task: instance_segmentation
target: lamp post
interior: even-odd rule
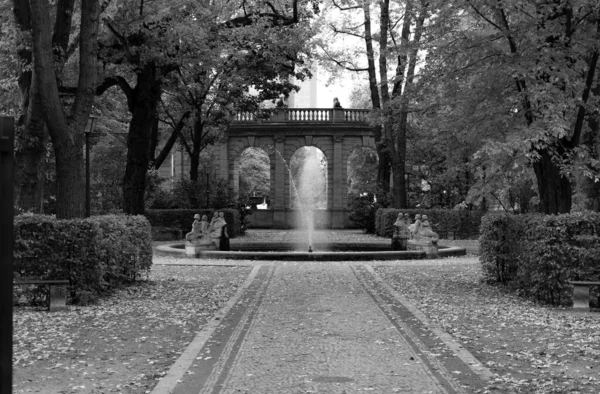
[[[86,186],[85,215],[86,219],[90,217],[90,203],[91,199],[90,194],[90,135],[93,133],[97,117],[93,115],[90,115],[90,127],[85,130],[86,159]]]

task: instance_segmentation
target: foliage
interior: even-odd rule
[[[349,194],[359,195],[363,193],[376,193],[376,195],[381,195],[383,191],[377,193],[377,184],[374,177],[378,170],[378,158],[376,152],[369,148],[358,148],[353,151],[348,158],[347,173],[347,189]]]
[[[145,214],[147,218],[153,227],[178,229],[184,234],[190,232],[192,228],[193,218],[195,214],[206,215],[210,219],[214,216],[215,209],[148,209]],[[224,213],[224,217],[228,225],[229,237],[234,238],[243,234],[242,219],[240,212],[236,209],[217,209]]]
[[[516,216],[505,213],[506,214],[488,214],[483,217],[480,230],[481,234],[479,239],[480,251],[480,260],[485,274],[488,280],[494,280],[500,283],[506,283],[514,279],[517,273],[518,265],[519,245],[519,240],[523,237],[525,230],[523,226],[523,221]]]
[[[233,191],[229,185],[225,180],[218,179],[211,181],[207,188],[206,182],[188,180],[190,179],[179,179],[174,182],[172,186],[166,185],[164,179],[158,177],[156,170],[150,171],[151,176],[148,181],[147,187],[149,186],[146,204],[149,209],[197,209],[209,207],[216,209],[226,208],[236,206],[236,200]]]
[[[566,281],[571,280],[600,281],[600,214],[590,212],[559,215],[527,215],[519,216],[503,215],[497,218],[486,218],[482,227],[481,242],[482,263],[489,279],[506,282],[521,294],[534,297],[541,301],[555,305],[567,305],[571,299],[572,287]],[[598,295],[597,289],[594,294]]]
[[[22,215],[15,218],[14,275],[18,278],[68,279],[71,303],[85,303],[93,301],[117,287],[132,280],[151,269],[152,259],[150,225],[145,218],[138,216],[118,216],[114,215],[98,216],[85,219],[60,220],[49,216],[37,215]]]
[[[123,164],[126,160],[126,146],[122,141],[111,136],[106,136],[91,148],[90,159],[90,175],[91,199],[90,203],[92,212],[104,214],[116,210],[121,210],[123,206],[122,187],[122,182],[125,170]],[[148,188],[153,184],[149,183]]]
[[[18,113],[19,99],[19,93],[17,75],[18,77],[18,60],[16,55],[15,34],[13,16],[10,8],[11,3],[7,1],[0,4],[0,113],[4,116],[14,116]]]
[[[427,215],[429,221],[434,232],[438,233],[439,237],[446,237],[451,231],[456,239],[471,239],[474,235],[479,233],[479,229],[483,212],[474,210],[464,210],[455,209],[451,210],[433,209],[399,209],[385,208],[379,209],[376,213],[376,231],[379,236],[391,237],[393,233],[393,225],[397,219],[398,213],[409,214],[412,220],[416,214]]]
[[[268,198],[270,194],[270,161],[267,153],[260,149],[254,148],[247,148],[242,154],[240,160],[239,185],[239,198],[240,204],[246,203],[250,197],[261,197]]]
[[[538,208],[547,214],[570,211],[574,174],[582,172],[593,179],[598,172],[596,147],[597,129],[598,81],[597,75],[599,51],[596,39],[600,18],[597,2],[588,0],[548,2],[542,1],[525,2],[514,0],[500,2],[479,0],[452,3],[454,17],[460,14],[461,21],[429,45],[426,65],[420,78],[423,113],[431,117],[430,123],[441,137],[446,130],[459,138],[459,142],[447,147],[469,148],[464,152],[479,150],[471,165],[476,171],[481,195],[491,191],[508,190],[512,184],[535,179],[540,203]],[[483,148],[477,148],[477,143],[484,143]]]
[[[350,213],[349,219],[366,232],[371,234],[375,232],[375,223],[376,211],[380,208],[380,204],[374,201],[374,194],[370,193],[365,193],[360,195],[354,194],[350,194],[348,198],[348,209]]]

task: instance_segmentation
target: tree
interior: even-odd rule
[[[242,203],[248,201],[249,197],[258,196],[268,198],[270,194],[270,162],[267,153],[260,149],[252,148],[247,148],[242,154],[240,161],[240,172],[239,199]]]
[[[153,149],[156,145],[157,107],[164,90],[166,80],[175,70],[183,74],[187,68],[202,68],[208,61],[214,63],[222,57],[226,59],[252,55],[255,59],[268,52],[263,48],[251,54],[253,48],[240,48],[240,44],[252,44],[252,37],[257,37],[298,23],[300,13],[297,0],[293,0],[291,7],[274,3],[245,3],[241,9],[235,4],[198,4],[186,2],[158,1],[149,3],[138,0],[129,0],[119,4],[119,9],[114,9],[107,21],[108,30],[101,44],[103,59],[110,67],[113,74],[107,76],[96,92],[101,95],[110,86],[120,86],[127,98],[128,106],[132,114],[128,140],[128,157],[123,189],[125,212],[132,214],[143,213],[146,172],[154,155]],[[199,102],[193,99],[195,108],[183,110],[177,118],[183,122],[190,116],[195,115],[193,147],[191,151],[196,158],[199,153],[206,120],[200,107],[206,103],[206,97]],[[181,134],[180,122],[173,122],[173,136],[167,141],[171,145]],[[215,65],[214,69],[208,66],[204,70],[222,72],[221,65]],[[228,40],[210,40],[219,34],[229,36]],[[199,96],[213,94],[205,88]],[[255,34],[245,41],[246,33],[251,31]],[[205,75],[200,74],[201,78],[212,78],[209,73]],[[247,85],[242,84],[238,89],[247,89]],[[129,84],[135,79],[135,87]],[[158,163],[164,155],[158,155]],[[222,34],[229,29],[232,33]]]
[[[591,126],[597,116],[594,110],[598,104],[598,97],[594,93],[597,81],[599,47],[597,38],[600,27],[600,8],[597,2],[584,0],[572,1],[477,1],[473,0],[455,4],[465,15],[464,22],[448,41],[436,43],[428,55],[428,61],[437,72],[437,78],[445,80],[460,78],[469,82],[469,95],[494,85],[498,92],[495,108],[480,108],[469,117],[494,118],[497,124],[502,124],[494,140],[482,153],[491,153],[488,157],[499,157],[501,150],[516,159],[524,158],[522,165],[531,167],[535,175],[541,211],[545,213],[562,213],[571,211],[574,175],[583,169],[592,179],[598,175],[597,160],[591,148],[584,141],[593,141],[596,137]],[[519,167],[520,162],[515,159],[513,169]]]
[[[426,20],[433,13],[441,14],[442,10],[435,2],[417,1],[408,0],[398,6],[386,0],[378,2],[379,8],[374,10],[369,0],[362,0],[351,3],[338,4],[333,3],[338,10],[348,12],[362,11],[361,23],[356,23],[356,18],[344,21],[341,27],[331,24],[334,35],[343,35],[360,38],[365,43],[365,50],[362,54],[366,57],[366,65],[359,65],[354,61],[355,53],[337,53],[327,48],[324,58],[347,70],[367,73],[372,106],[376,115],[374,128],[379,160],[378,182],[384,193],[390,189],[389,178],[393,175],[392,194],[392,206],[397,207],[408,207],[405,172],[406,150],[406,135],[408,127],[411,97],[414,93],[413,86],[419,53],[422,48]],[[373,12],[378,13],[379,19],[378,32],[373,25]],[[393,61],[396,65],[395,73],[390,73],[389,63]]]
[[[47,0],[34,1],[30,2],[13,0],[16,23],[22,32],[31,30],[32,44],[32,70],[29,92],[23,101],[32,115],[28,116],[29,125],[25,125],[28,131],[35,129],[41,132],[45,123],[52,142],[56,160],[57,204],[56,215],[60,218],[82,217],[84,213],[83,134],[91,111],[96,83],[97,39],[100,9],[98,1],[92,0],[82,0],[79,33],[76,42],[79,48],[78,81],[72,104],[62,101],[59,92],[61,85],[60,77],[67,59],[74,9],[74,0],[61,0],[57,1],[56,18],[51,18],[50,5]],[[22,89],[27,90],[27,73],[22,73],[23,81]],[[34,138],[43,138],[38,134],[30,136]],[[54,20],[54,32],[50,25]]]
[[[48,135],[42,115],[42,107],[37,84],[32,85],[32,67],[31,16],[27,2],[13,0],[13,16],[10,17],[8,6],[12,3],[5,2],[2,14],[4,20],[2,25],[3,61],[1,68],[4,74],[2,83],[4,112],[15,115],[16,123],[15,148],[15,205],[24,211],[41,212],[44,198],[44,161],[47,149]]]

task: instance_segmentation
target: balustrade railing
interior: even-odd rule
[[[234,122],[239,123],[270,122],[309,123],[322,122],[351,122],[362,123],[367,121],[369,110],[363,109],[347,109],[339,108],[330,109],[308,108],[281,108],[277,109],[273,109],[272,112],[263,112],[259,114],[248,112],[240,112],[236,114]]]

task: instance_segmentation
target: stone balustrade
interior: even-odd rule
[[[274,108],[271,113],[263,113],[264,116],[257,116],[256,114],[248,112],[241,112],[235,115],[234,123],[275,122],[296,123],[334,123],[343,122],[366,123],[368,115],[370,111],[365,109],[354,109],[334,108],[330,109],[308,108]]]

